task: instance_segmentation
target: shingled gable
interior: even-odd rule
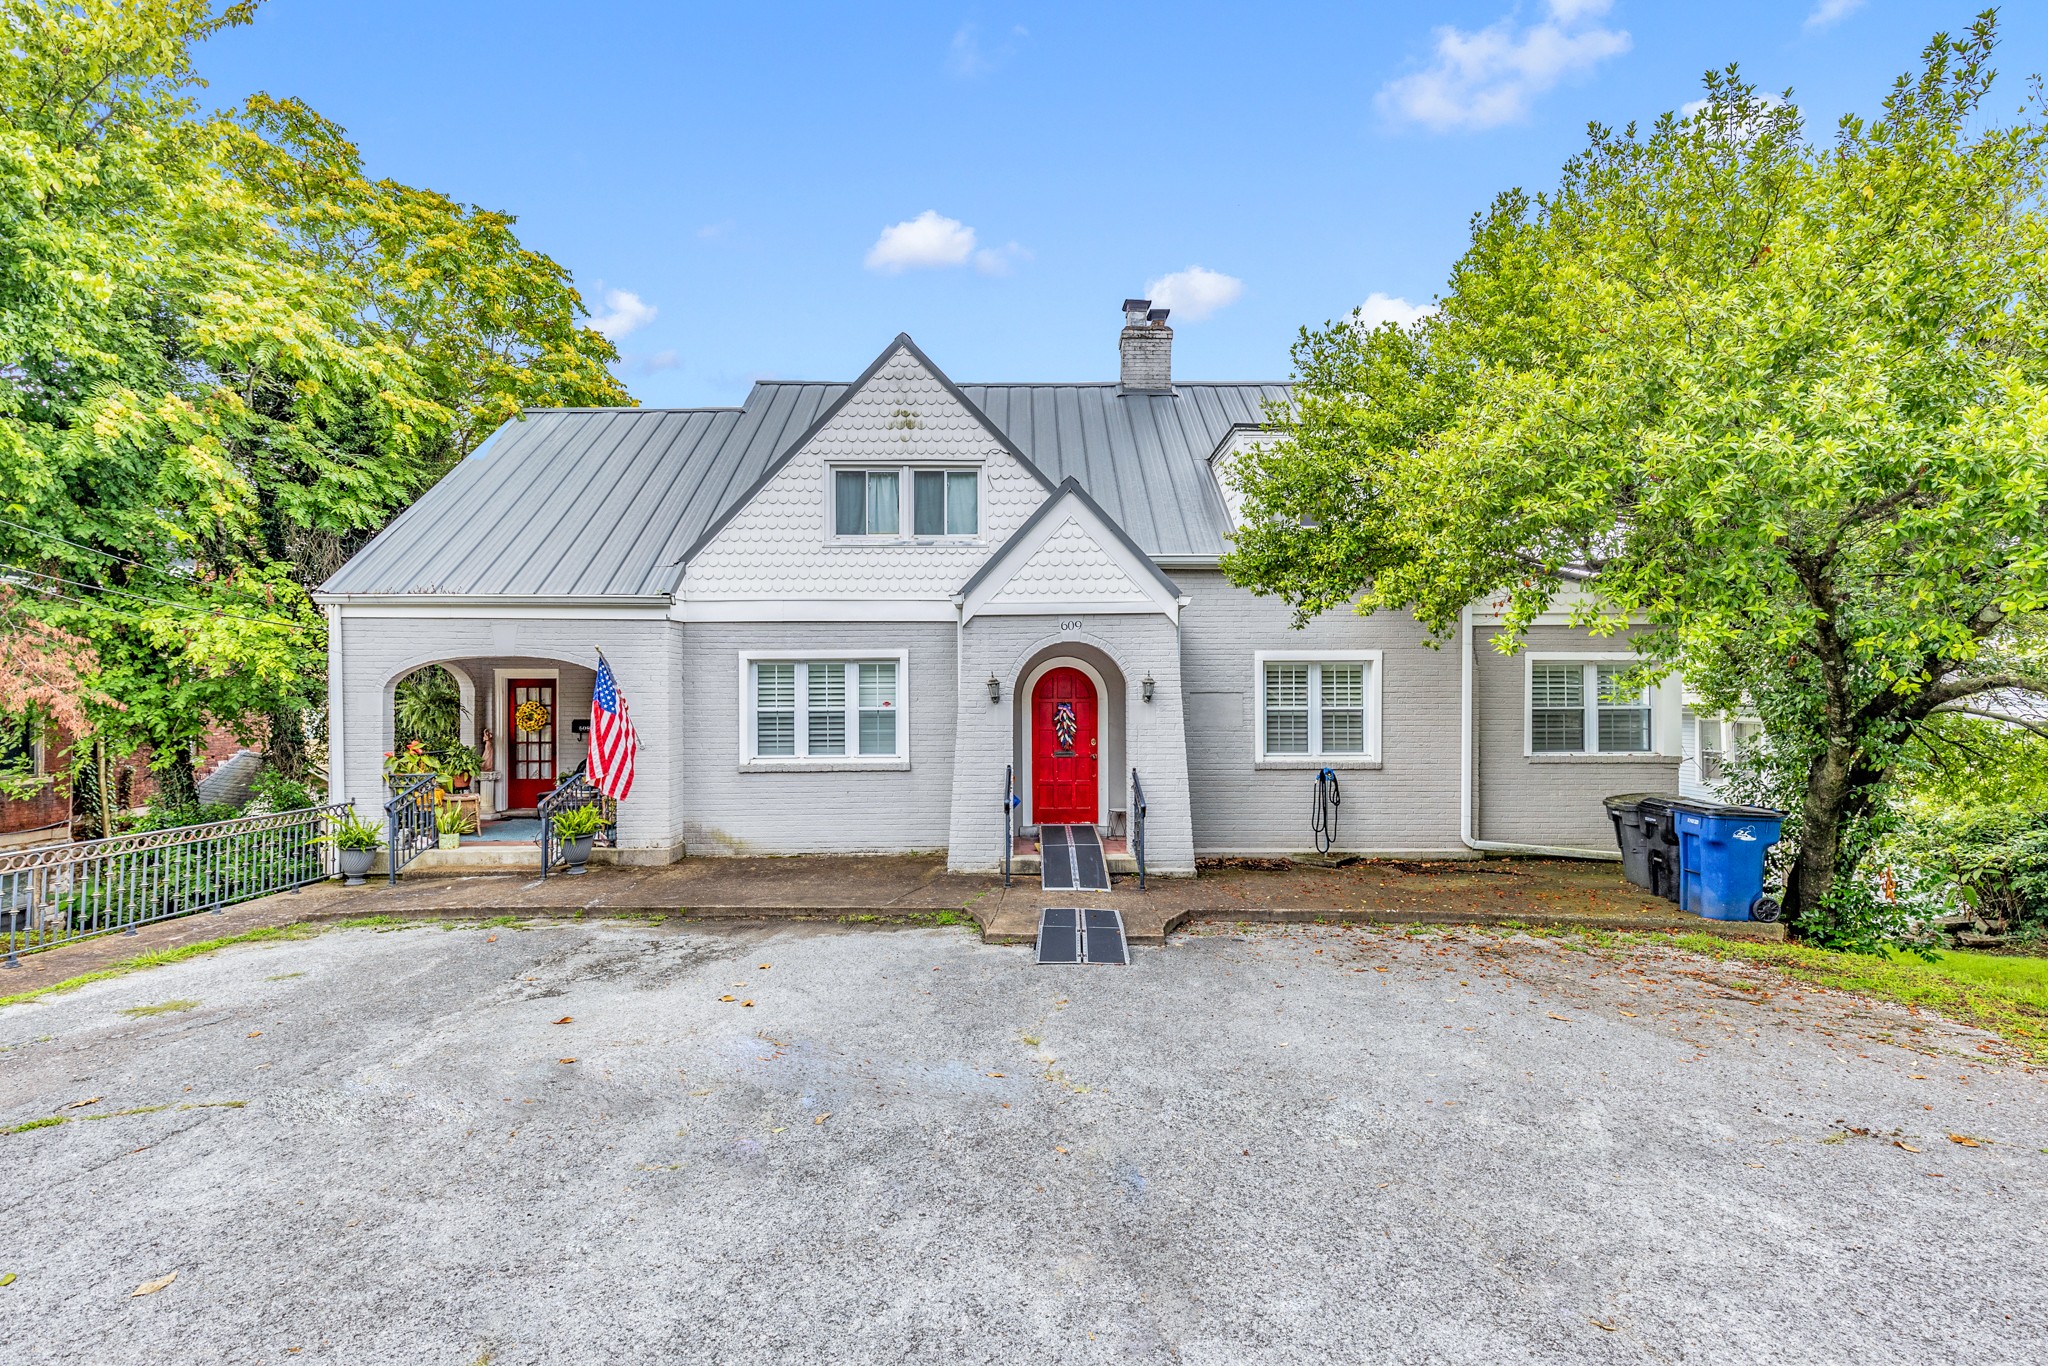
[[[799,453],[812,443],[851,403],[855,402],[895,356],[905,352],[938,382],[945,393],[976,421],[995,444],[1037,480],[1050,493],[1056,486],[911,338],[907,332],[900,332],[834,402],[830,404],[798,438],[787,445],[744,493],[736,500],[673,563],[683,569],[725,530]]]
[[[1179,587],[1071,476],[1033,514],[963,585],[956,596],[964,620],[987,614],[1034,614],[1060,610],[1160,612],[1175,620],[1186,599]]]

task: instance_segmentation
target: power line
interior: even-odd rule
[[[59,535],[0,517],[0,525],[9,526],[19,530],[124,564],[183,579],[191,577],[160,566],[156,566],[115,554],[96,547],[73,541]]]
[[[82,582],[16,565],[0,563],[0,569],[58,583],[93,592],[108,593],[215,619],[224,618],[254,624],[283,628],[296,631],[305,629],[304,624],[285,618],[270,617],[266,618],[249,617],[188,603],[183,603],[104,585]]]

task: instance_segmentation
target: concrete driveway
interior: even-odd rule
[[[1043,968],[961,931],[667,924],[335,931],[296,942],[245,945],[0,1012],[0,1122],[68,1121],[2,1135],[0,1361],[29,1362],[1119,1362],[2039,1360],[2048,1322],[2039,1257],[2048,1190],[2048,1112],[2041,1079],[1978,1049],[1984,1035],[1663,949],[1595,953],[1529,940],[1310,927],[1182,935],[1124,968]]]

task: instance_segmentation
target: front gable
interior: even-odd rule
[[[1070,478],[960,590],[963,622],[977,615],[1037,615],[1077,612],[1125,614],[1161,613],[1177,621],[1181,592],[1079,486]]]
[[[688,552],[677,597],[691,600],[950,599],[956,585],[1001,546],[1043,503],[1052,486],[906,336],[899,336],[858,381],[765,473],[755,487]],[[978,527],[972,536],[922,539],[911,535],[856,543],[833,535],[831,489],[835,470],[919,466],[978,472]]]

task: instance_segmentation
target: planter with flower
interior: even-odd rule
[[[440,849],[454,849],[459,847],[462,835],[475,833],[477,829],[475,819],[466,807],[449,801],[435,810],[435,821],[438,839],[437,844]]]
[[[381,844],[381,832],[374,826],[362,820],[351,810],[341,815],[330,832],[321,838],[336,849],[339,868],[347,886],[361,886],[374,861],[376,853]]]
[[[387,752],[383,759],[383,771],[388,788],[396,792],[421,775],[441,773],[441,765],[420,741],[415,740],[394,752]]]
[[[597,805],[583,805],[557,814],[552,819],[553,833],[562,843],[562,854],[569,876],[585,873],[594,837],[606,824],[602,808]]]
[[[475,749],[466,745],[457,745],[441,753],[436,770],[440,773],[443,787],[451,793],[468,789],[473,779],[483,768],[481,757]]]

